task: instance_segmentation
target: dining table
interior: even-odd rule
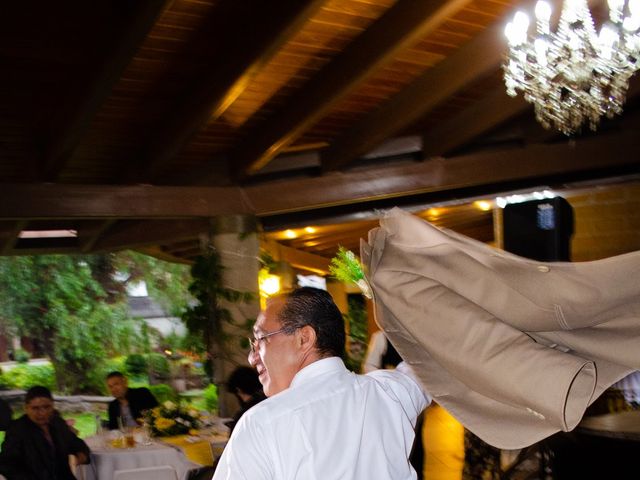
[[[91,463],[87,465],[77,465],[76,474],[79,480],[113,480],[114,471],[166,465],[172,466],[176,470],[179,480],[186,480],[190,471],[215,465],[223,450],[229,438],[228,429],[217,427],[199,430],[192,435],[180,435],[165,437],[142,438],[136,437],[134,444],[128,447],[123,437],[119,436],[113,432],[108,432],[83,439],[91,449]]]
[[[91,462],[87,465],[77,465],[76,470],[76,477],[80,480],[113,480],[114,474],[117,470],[123,470],[168,465],[175,469],[179,480],[186,480],[190,471],[201,468],[200,464],[189,460],[182,449],[164,442],[154,440],[145,444],[139,443],[132,447],[115,446],[107,439],[97,436],[84,439],[91,450]]]

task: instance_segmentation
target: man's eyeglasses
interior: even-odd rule
[[[257,336],[253,338],[249,337],[248,338],[250,349],[251,354],[255,353],[259,347],[261,341],[263,341],[269,337],[282,333],[287,333],[288,329],[284,328],[273,332],[267,333]]]

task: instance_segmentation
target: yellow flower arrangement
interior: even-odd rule
[[[200,415],[198,411],[190,407],[185,407],[178,403],[170,401],[166,401],[146,413],[145,420],[149,427],[153,436],[171,436],[185,434],[195,434],[200,425]]]

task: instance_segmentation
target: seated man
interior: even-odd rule
[[[146,388],[129,388],[127,379],[121,372],[115,371],[108,374],[106,378],[107,387],[115,399],[108,404],[108,428],[113,430],[120,427],[119,422],[124,426],[134,426],[138,425],[137,420],[143,417],[146,410],[156,407],[158,403],[152,393]]]
[[[76,480],[69,467],[69,455],[75,455],[78,464],[85,464],[90,462],[90,451],[87,445],[73,433],[63,419],[55,413],[53,400],[50,390],[41,386],[34,386],[27,391],[25,398],[25,415],[10,423],[0,454],[0,473],[10,480]]]

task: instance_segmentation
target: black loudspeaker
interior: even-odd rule
[[[519,256],[542,261],[570,261],[570,241],[574,230],[573,211],[572,207],[564,198],[556,197],[550,199],[536,200],[519,203],[510,204],[505,207],[503,213],[503,231],[504,249]]]

